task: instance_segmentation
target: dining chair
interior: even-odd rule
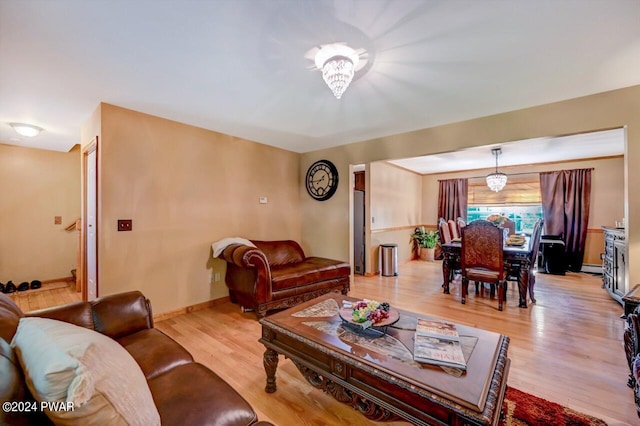
[[[460,236],[461,234],[461,229],[465,227],[466,226],[466,222],[462,217],[458,217],[456,220],[457,228],[458,226],[458,232]]]
[[[447,243],[451,242],[452,238],[450,231],[449,225],[445,219],[441,217],[439,220],[438,228],[439,232],[440,241],[443,243]]]
[[[528,294],[533,304],[536,303],[533,288],[535,284],[535,278],[534,269],[537,262],[538,251],[540,242],[543,222],[543,219],[538,219],[534,225],[529,241],[527,260],[528,266],[527,270],[522,272],[527,274],[528,290]],[[526,300],[527,294],[522,294],[523,292],[519,285],[519,275],[521,272],[520,266],[505,264],[506,280],[518,283],[518,289],[521,300]]]
[[[505,228],[509,230],[509,235],[515,235],[515,222],[509,219],[508,219],[500,226],[504,229]]]
[[[450,230],[450,234],[452,239],[459,239],[460,237],[460,233],[459,235],[457,224],[455,220],[449,219],[447,222]]]
[[[440,243],[443,244],[451,242],[452,238],[448,221],[441,217],[439,220],[438,228],[440,240]],[[457,258],[446,259],[443,261],[448,262],[449,266],[449,282],[453,281],[455,275],[460,272],[460,264],[459,257],[455,257]]]
[[[534,269],[537,262],[538,253],[540,242],[543,225],[543,219],[538,219],[534,225],[530,241],[530,245],[528,277],[528,288],[529,296],[532,302],[533,303],[537,303],[534,296],[535,276]]]
[[[468,292],[469,280],[496,285],[498,293],[498,310],[502,312],[505,298],[505,288],[506,284],[503,257],[503,248],[504,234],[502,229],[485,220],[475,220],[466,225],[462,230],[461,257],[462,292],[461,302],[465,305]]]

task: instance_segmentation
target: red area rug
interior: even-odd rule
[[[545,426],[559,426],[563,425],[570,426],[606,426],[607,423],[599,419],[570,409],[553,402],[528,394],[508,386],[503,405],[503,417],[500,423],[501,426],[522,426],[526,425]]]

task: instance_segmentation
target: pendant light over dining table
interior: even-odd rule
[[[506,174],[498,172],[498,156],[502,153],[501,148],[493,148],[491,151],[496,159],[496,168],[494,172],[486,176],[486,181],[487,185],[492,191],[497,192],[501,191],[505,187],[508,178]]]

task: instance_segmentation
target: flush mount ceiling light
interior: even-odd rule
[[[43,129],[37,126],[32,125],[23,123],[9,123],[11,127],[13,127],[16,132],[21,135],[27,137],[33,137],[38,135]]]
[[[343,44],[337,43],[332,44],[323,45],[315,55],[315,66],[322,71],[323,79],[332,91],[336,98],[339,100],[353,79],[359,59],[358,53],[353,49]]]
[[[507,182],[507,175],[498,171],[498,157],[501,153],[501,148],[493,148],[491,151],[496,159],[496,168],[495,172],[490,174],[486,177],[486,181],[487,185],[492,191],[497,192],[501,191],[505,186]]]

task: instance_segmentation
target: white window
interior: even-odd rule
[[[468,196],[467,222],[479,219],[486,219],[489,215],[499,214],[506,217],[515,222],[517,233],[531,233],[533,226],[537,220],[543,217],[539,178],[537,173],[522,175],[510,175],[507,184],[504,189],[499,192],[494,192],[489,189],[483,179],[469,179]]]

